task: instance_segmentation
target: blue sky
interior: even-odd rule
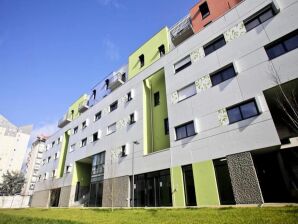
[[[82,94],[89,91],[94,85],[112,71],[127,63],[129,55],[164,26],[170,27],[187,14],[189,10],[198,0],[150,0],[146,1],[134,0],[4,0],[0,0],[0,112],[16,125],[34,124],[34,133],[41,132],[54,132],[58,119],[66,112],[68,106]]]

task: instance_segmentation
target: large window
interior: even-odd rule
[[[185,124],[175,127],[176,135],[176,140],[178,140],[192,136],[196,134],[195,129],[194,122],[192,121],[190,122],[189,122]]]
[[[234,69],[233,65],[230,65],[210,75],[211,81],[213,86],[217,85],[222,82],[236,76],[236,73]]]
[[[182,70],[186,68],[192,64],[191,59],[189,54],[188,56],[187,56],[178,62],[174,64],[175,73],[177,73]]]
[[[295,31],[277,40],[265,47],[266,52],[269,58],[269,59],[273,59],[277,57],[295,49],[298,48],[298,30],[295,30]]]
[[[229,121],[230,124],[256,116],[259,114],[259,109],[258,111],[257,105],[254,99],[242,103],[229,108],[227,108],[227,110]]]
[[[195,83],[193,83],[179,90],[178,91],[178,100],[181,101],[196,94],[196,88]]]
[[[220,36],[206,45],[204,47],[205,54],[206,56],[217,50],[225,45],[226,43],[223,35]]]
[[[259,12],[251,18],[246,21],[245,23],[245,27],[247,31],[249,31],[254,28],[263,23],[274,16],[275,14],[271,6],[270,8],[266,8],[266,9]]]

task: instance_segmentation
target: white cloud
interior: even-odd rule
[[[109,39],[105,39],[104,41],[103,39],[103,44],[105,48],[105,53],[108,58],[113,61],[115,61],[119,59],[120,57],[119,49],[118,48],[114,42],[113,42]]]
[[[32,142],[36,140],[37,136],[41,135],[48,136],[49,136],[55,133],[58,129],[57,124],[59,122],[55,121],[51,121],[53,122],[43,122],[39,124],[34,127],[32,133],[31,131],[31,136],[29,142],[29,146],[31,146]]]
[[[97,0],[98,3],[102,6],[111,6],[118,9],[122,7],[122,5],[120,4],[118,0]]]

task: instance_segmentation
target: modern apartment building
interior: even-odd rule
[[[30,152],[28,153],[26,161],[24,173],[25,173],[25,179],[26,181],[23,187],[21,194],[24,195],[32,195],[37,181],[39,168],[42,163],[42,156],[46,146],[45,142],[47,138],[46,136],[37,136],[37,139],[32,143]]]
[[[165,27],[129,56],[127,65],[113,72],[70,106],[67,112],[59,122],[59,130],[46,141],[46,148],[32,200],[32,206],[87,206],[110,207],[171,206],[175,207],[238,204],[260,204],[270,202],[298,202],[297,112],[295,108],[297,104],[298,72],[298,13],[298,0],[288,0],[208,0],[197,3],[185,17],[171,28]]]
[[[29,125],[18,127],[5,118],[4,116],[0,115],[0,182],[2,182],[2,175],[9,171],[15,171],[20,172],[24,158],[27,148],[30,136],[32,129],[32,125]]]

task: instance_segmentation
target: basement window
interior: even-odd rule
[[[209,15],[210,15],[209,7],[208,6],[207,2],[202,3],[199,7],[199,11],[201,12],[202,18],[203,19],[207,17]]]

